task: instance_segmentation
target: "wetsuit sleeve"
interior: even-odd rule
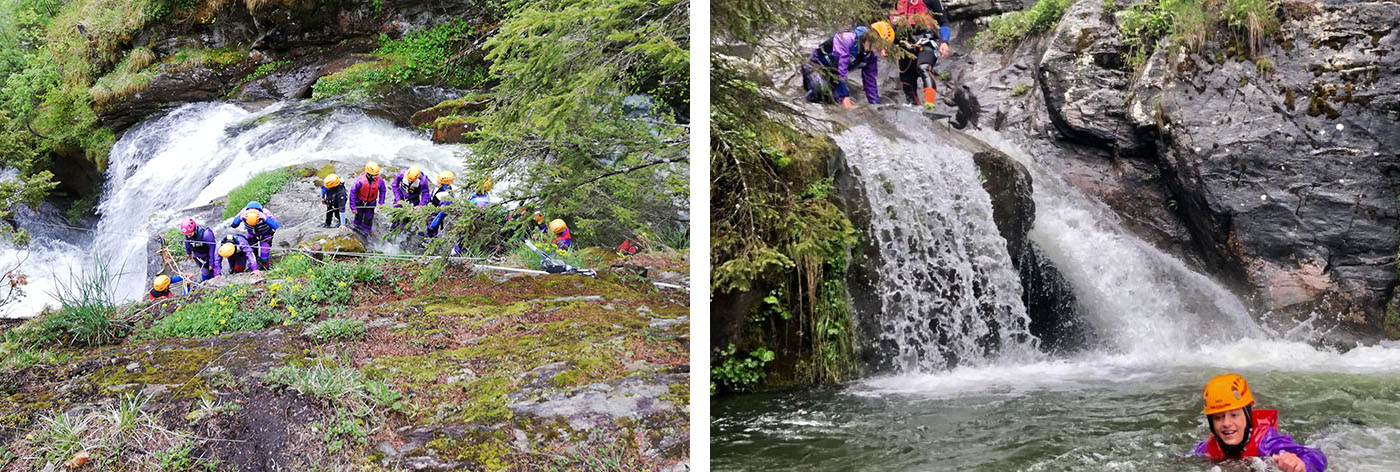
[[[387,192],[385,185],[385,179],[380,178],[382,179],[378,179],[379,190],[379,194],[378,203],[381,205],[385,203],[385,195]]]
[[[426,206],[429,202],[431,195],[431,184],[425,176],[419,180],[419,201],[418,206]]]
[[[1270,428],[1264,438],[1260,440],[1259,449],[1261,455],[1271,456],[1283,452],[1288,452],[1295,455],[1304,462],[1307,472],[1324,472],[1327,465],[1327,460],[1325,456],[1320,450],[1306,447],[1296,443],[1289,435],[1280,432],[1276,429]]]
[[[393,203],[396,204],[405,198],[405,195],[403,195],[402,184],[403,174],[398,174],[395,178],[392,185],[392,190],[394,197]]]
[[[834,85],[834,97],[838,102],[845,98],[851,96],[847,82],[850,67],[855,58],[849,53],[855,42],[854,35],[847,41],[842,34],[838,34],[833,39],[832,53],[836,56],[837,60],[836,68],[837,74],[837,79]]]
[[[942,42],[948,42],[951,38],[951,23],[948,17],[946,8],[941,0],[925,0],[925,4],[940,26],[939,30],[940,36]]]
[[[1201,441],[1196,445],[1191,454],[1197,456],[1207,456],[1207,446],[1210,439],[1205,440]]]
[[[221,266],[218,251],[218,245],[213,232],[212,229],[204,229],[207,233],[207,238],[201,233],[201,238],[207,251],[207,260],[214,264],[214,274],[218,275],[219,266]]]
[[[872,56],[865,65],[862,77],[863,85],[867,98],[869,104],[880,104],[879,93],[877,83],[879,58]]]
[[[182,276],[178,275],[174,275],[176,276],[171,277],[171,283],[176,283],[181,282],[184,280]]]
[[[234,218],[229,227],[236,228],[243,222],[244,218],[244,212],[246,211],[246,207],[244,210],[240,210]]]
[[[276,230],[279,228],[280,224],[277,218],[266,210],[264,210],[263,213],[266,220],[271,229]]]

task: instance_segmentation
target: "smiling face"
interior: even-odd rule
[[[1240,444],[1243,440],[1247,426],[1246,421],[1246,416],[1242,408],[1240,409],[1235,409],[1209,415],[1213,427],[1213,431],[1220,439],[1224,443],[1232,446]]]

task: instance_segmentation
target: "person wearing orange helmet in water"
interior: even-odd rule
[[[1270,457],[1279,469],[1285,472],[1324,472],[1327,465],[1327,459],[1320,450],[1306,447],[1294,442],[1291,436],[1281,433],[1277,428],[1277,410],[1254,409],[1254,396],[1244,378],[1236,374],[1224,374],[1211,379],[1203,388],[1204,410],[1212,437],[1198,443],[1192,453],[1217,462],[1252,457]]]

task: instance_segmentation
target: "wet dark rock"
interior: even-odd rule
[[[1118,38],[1117,27],[1105,13],[1103,2],[1084,1],[1073,3],[1064,14],[1048,42],[1037,71],[1051,121],[1064,132],[1079,139],[1088,140],[1121,152],[1132,153],[1140,144],[1137,127],[1126,115],[1124,104],[1130,100],[1131,68],[1125,61],[1129,48]]]

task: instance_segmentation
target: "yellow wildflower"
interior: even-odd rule
[[[226,324],[227,320],[228,319],[221,319],[220,322],[221,326],[223,324]]]
[[[343,287],[347,286],[346,285],[346,283],[342,281],[343,282],[338,282],[338,286]]]

